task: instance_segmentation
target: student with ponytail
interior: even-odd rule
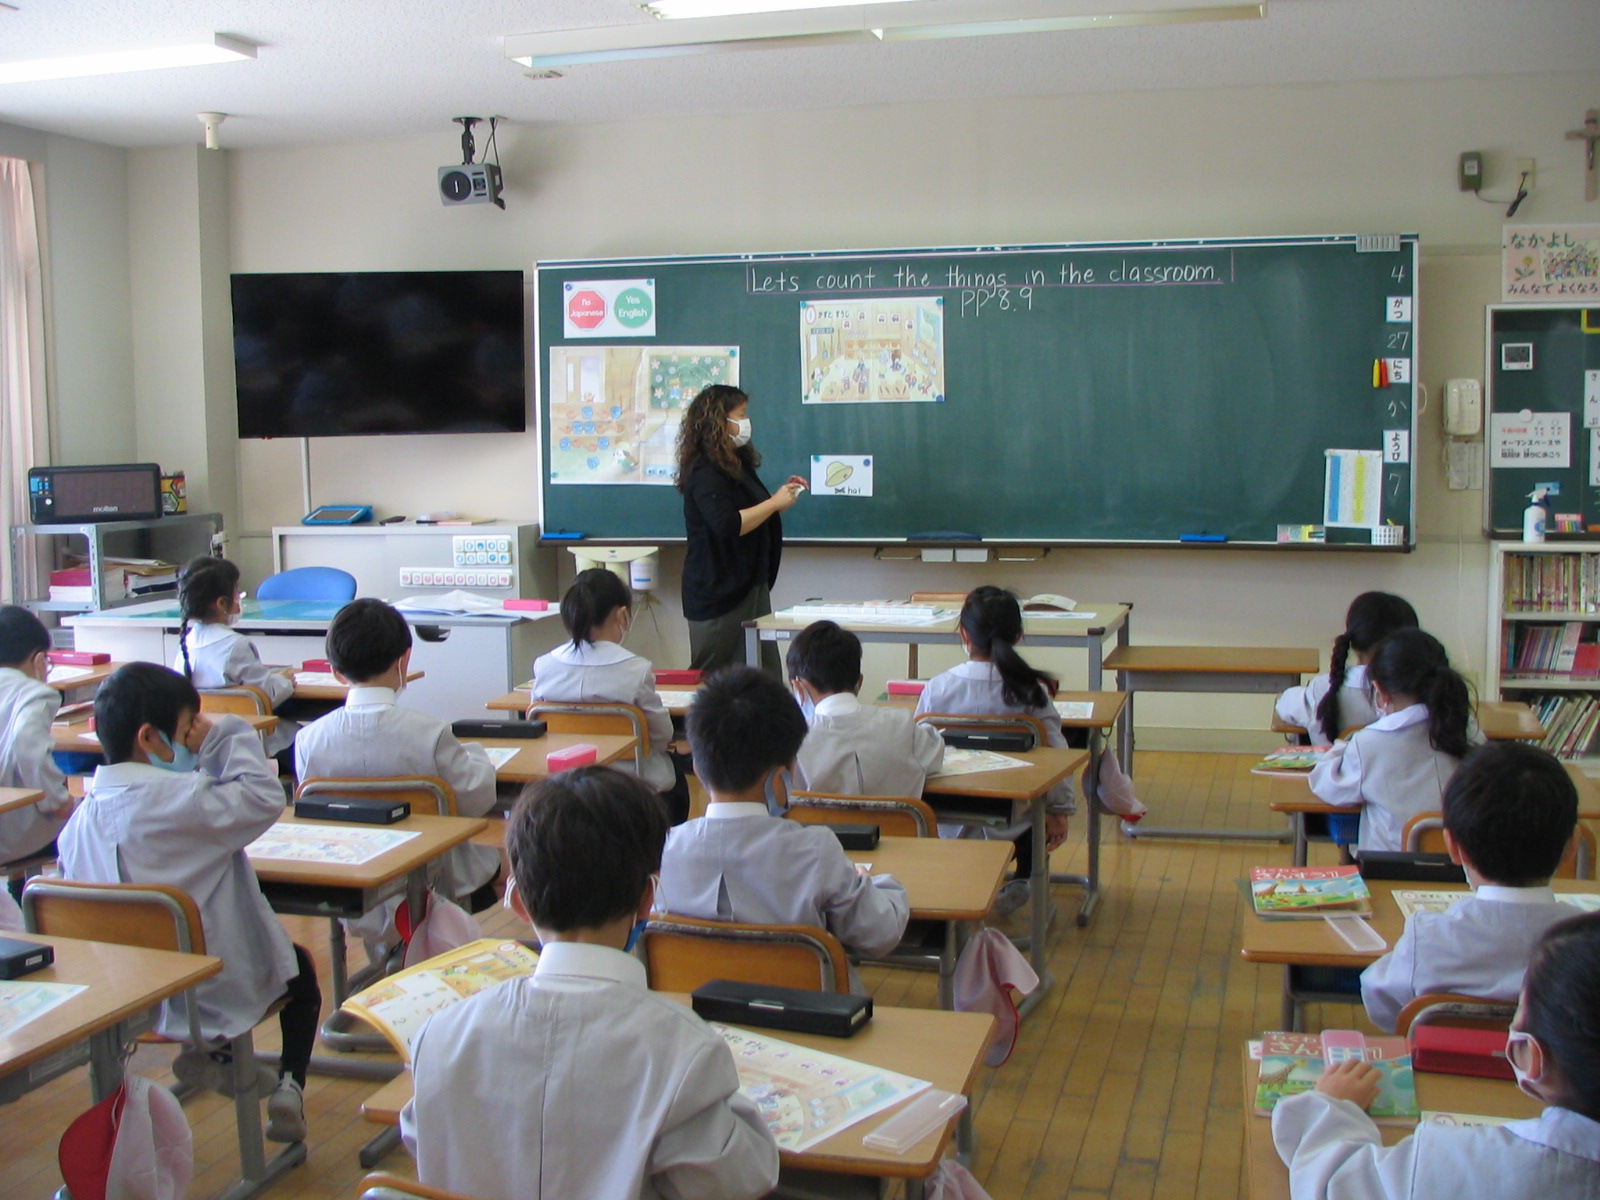
[[[190,561],[180,571],[178,589],[181,618],[180,647],[172,666],[200,691],[241,686],[253,686],[264,692],[275,711],[291,700],[295,686],[291,669],[265,667],[253,642],[232,629],[241,614],[240,570],[226,559],[203,556]],[[289,748],[300,725],[281,716],[276,729],[265,737],[265,750],[270,758]]]
[[[688,817],[689,799],[685,771],[669,750],[673,737],[672,721],[657,695],[652,662],[622,647],[632,623],[632,595],[628,585],[608,569],[594,568],[580,572],[563,597],[560,609],[563,624],[571,640],[541,657],[534,663],[532,696],[535,701],[623,703],[639,707],[646,714],[651,744],[650,753],[644,758],[642,779],[664,799],[672,825],[680,824]],[[631,762],[614,764],[632,773]]]
[[[1031,667],[1015,649],[1024,631],[1021,608],[1015,595],[998,587],[985,586],[975,589],[965,598],[957,629],[969,660],[931,679],[920,696],[916,712],[964,714],[1027,714],[1042,722],[1049,746],[1066,746],[1060,718],[1051,701],[1057,680]],[[1027,902],[1031,892],[1028,876],[1031,869],[1033,828],[1027,820],[995,834],[1016,841],[1016,878],[1002,890],[995,909],[1004,915]],[[1073,785],[1069,779],[1057,785],[1047,796],[1047,849],[1055,850],[1066,839],[1069,815],[1076,811]]]
[[[1328,673],[1284,692],[1275,704],[1275,712],[1285,722],[1305,728],[1311,745],[1329,745],[1343,730],[1371,723],[1378,716],[1368,678],[1367,663],[1374,645],[1398,629],[1418,627],[1419,623],[1415,610],[1403,597],[1383,592],[1365,592],[1355,598],[1348,608],[1343,632],[1334,640]]]
[[[1441,811],[1444,790],[1460,762],[1482,738],[1473,721],[1471,700],[1466,681],[1451,668],[1444,647],[1421,629],[1401,629],[1376,644],[1367,665],[1379,715],[1373,723],[1336,743],[1311,772],[1311,790],[1321,800],[1339,806],[1363,805],[1358,850],[1399,851],[1405,821],[1419,813]]]

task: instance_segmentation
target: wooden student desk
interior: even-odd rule
[[[1119,747],[1124,770],[1133,775],[1134,692],[1143,691],[1216,693],[1275,694],[1299,683],[1303,675],[1316,673],[1319,668],[1318,651],[1296,648],[1135,646],[1120,645],[1105,659],[1105,669],[1117,671],[1117,689],[1130,693],[1121,728]],[[1225,840],[1288,840],[1289,830],[1238,830],[1197,828],[1147,827],[1124,824],[1123,833],[1135,837],[1180,837]]]
[[[1465,885],[1447,885],[1408,881],[1368,880],[1373,913],[1368,925],[1386,942],[1382,950],[1354,950],[1322,919],[1269,920],[1257,916],[1247,900],[1242,920],[1241,955],[1248,962],[1284,966],[1283,1029],[1292,1028],[1295,1003],[1291,994],[1289,968],[1298,966],[1343,968],[1361,970],[1392,948],[1404,929],[1404,919],[1392,895],[1396,890],[1469,891]],[[1600,882],[1556,878],[1551,884],[1557,893],[1600,893]]]
[[[427,885],[427,866],[450,849],[471,839],[488,825],[484,818],[414,814],[390,826],[352,825],[343,822],[303,821],[286,811],[278,823],[416,832],[417,836],[366,863],[355,865],[331,864],[250,857],[263,891],[274,910],[280,914],[327,918],[330,922],[330,957],[333,1012],[323,1024],[322,1039],[339,1050],[385,1048],[387,1044],[373,1035],[348,1033],[350,1019],[338,1011],[345,998],[367,982],[365,970],[352,980],[348,973],[343,918],[357,919],[392,897],[404,893],[414,912],[422,912]],[[338,1073],[385,1079],[394,1073],[394,1064],[353,1062],[337,1064]],[[318,1069],[330,1069],[325,1059]]]
[[[98,738],[87,728],[87,722],[75,722],[68,724],[51,724],[52,745],[54,750],[101,756],[102,751]],[[228,714],[239,716],[261,735],[275,731],[279,718],[272,714]]]
[[[45,793],[39,789],[8,787],[0,787],[0,814],[23,808],[36,803],[45,797]]]
[[[1521,1094],[1513,1082],[1418,1071],[1414,1075],[1419,1105],[1424,1110],[1524,1119],[1537,1117],[1543,1105]],[[1250,1185],[1248,1200],[1290,1200],[1288,1169],[1276,1151],[1271,1134],[1271,1118],[1254,1113],[1259,1064],[1245,1047],[1242,1058],[1243,1114]],[[1385,1146],[1393,1146],[1415,1131],[1410,1127],[1381,1125],[1377,1127]]]
[[[154,1023],[149,1009],[222,970],[222,960],[212,956],[180,953],[36,934],[7,932],[8,937],[53,945],[56,959],[50,967],[26,976],[24,981],[87,985],[87,989],[0,1040],[0,1104],[9,1101],[89,1061],[91,1094],[96,1103],[114,1091],[122,1080],[122,1048],[127,1039]]]
[[[122,666],[122,662],[110,661],[85,667],[63,664],[50,666],[46,684],[66,696],[76,691],[86,689],[97,689],[102,682]]]
[[[844,1039],[780,1030],[751,1029],[756,1033],[923,1079],[946,1091],[970,1095],[971,1086],[994,1028],[989,1015],[879,1006],[872,1019],[856,1036]],[[950,1122],[901,1155],[865,1147],[861,1139],[900,1110],[902,1104],[857,1123],[799,1154],[780,1152],[780,1165],[785,1169],[904,1180],[908,1200],[922,1197],[922,1182],[938,1168],[957,1121]],[[400,1112],[412,1094],[411,1076],[407,1071],[386,1084],[363,1102],[362,1113],[368,1121],[397,1126]],[[688,996],[672,993],[671,999],[688,1005]]]
[[[1042,885],[1049,873],[1045,833],[1045,794],[1060,781],[1078,773],[1090,758],[1087,750],[1038,746],[1030,751],[1006,752],[1006,756],[1026,760],[1029,766],[961,775],[928,777],[922,797],[942,819],[980,825],[991,823],[997,818],[1008,824],[1030,814],[1034,825],[1032,875],[1036,886],[1030,908],[1031,924],[1029,946],[1033,965],[1041,984],[1019,1007],[1024,1012],[1039,1002],[1053,982],[1048,969],[1047,934],[1052,911],[1048,886]]]
[[[675,718],[680,718],[687,714],[688,708],[700,688],[690,685],[661,685],[656,689],[667,712]],[[485,708],[495,711],[507,711],[525,715],[532,701],[530,686],[525,684],[486,703]]]
[[[334,682],[330,683],[318,682],[302,682],[303,677],[319,673],[294,671],[295,686],[292,695],[297,700],[327,702],[335,706],[341,705],[346,701],[351,685]],[[426,672],[418,670],[409,670],[406,675],[406,683],[410,683],[425,678]]]
[[[1475,713],[1478,724],[1486,739],[1491,741],[1508,740],[1539,741],[1546,736],[1546,731],[1529,705],[1523,702],[1503,701],[1480,701],[1476,706]],[[1285,721],[1274,712],[1270,725],[1270,731],[1292,735],[1305,735],[1305,728]]]
[[[509,748],[518,750],[517,755],[496,771],[497,782],[505,784],[524,784],[545,778],[550,774],[545,762],[547,754],[575,745],[588,744],[597,748],[597,764],[604,765],[632,755],[639,741],[631,735],[579,734],[548,733],[538,738],[469,737],[463,740],[490,748]]]

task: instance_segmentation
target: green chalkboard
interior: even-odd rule
[[[1596,469],[1593,434],[1585,425],[1586,372],[1600,372],[1600,309],[1565,306],[1517,305],[1489,308],[1486,373],[1490,395],[1486,444],[1491,482],[1486,501],[1486,526],[1490,536],[1522,536],[1522,515],[1530,494],[1539,484],[1556,484],[1560,490],[1550,498],[1551,513],[1578,515],[1583,530],[1600,525],[1600,487],[1590,485]],[[1515,456],[1523,465],[1496,465]],[[1556,419],[1553,447],[1551,417]]]
[[[703,383],[734,378],[751,396],[755,438],[768,485],[843,461],[859,486],[871,466],[872,496],[808,494],[783,519],[789,540],[888,542],[954,530],[1005,543],[1171,543],[1202,534],[1248,544],[1277,544],[1280,526],[1324,525],[1328,449],[1390,453],[1386,461],[1362,460],[1363,506],[1414,537],[1412,331],[1417,239],[1405,235],[1396,249],[1357,247],[1356,237],[1187,241],[542,263],[536,269],[536,319],[545,529],[610,540],[668,540],[683,537],[681,497],[670,485],[672,417]],[[1327,544],[1371,544],[1369,529],[1327,527]],[[1396,381],[1374,381],[1378,359],[1399,360]]]

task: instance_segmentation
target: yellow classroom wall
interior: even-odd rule
[[[135,247],[132,311],[147,324],[146,301],[174,305],[171,274],[137,267],[198,245],[204,268],[244,271],[526,268],[540,258],[1171,237],[1413,231],[1423,238],[1417,374],[1435,399],[1417,442],[1421,543],[1412,555],[1284,554],[1251,551],[1057,550],[1041,563],[962,566],[875,562],[868,550],[789,548],[774,600],[866,598],[989,582],[1135,604],[1138,641],[1327,646],[1351,594],[1375,586],[1405,593],[1471,676],[1484,669],[1487,545],[1480,533],[1481,492],[1445,489],[1436,399],[1446,377],[1483,377],[1483,305],[1497,300],[1501,210],[1455,189],[1455,161],[1462,149],[1485,151],[1490,195],[1506,191],[1512,157],[1536,157],[1539,187],[1519,215],[1531,221],[1600,221],[1600,206],[1583,202],[1579,151],[1562,136],[1600,96],[1600,73],[1074,95],[501,129],[509,208],[443,209],[434,194],[434,168],[451,160],[456,141],[442,120],[437,136],[226,153],[227,210],[181,227],[149,184],[172,150],[130,150],[130,240]],[[442,508],[501,518],[537,518],[537,441],[529,435],[324,439],[311,446],[315,502],[369,501],[388,514]],[[271,568],[265,531],[302,515],[298,443],[245,441],[233,465],[215,437],[185,436],[186,454],[207,454],[214,504],[233,509],[228,469],[237,468],[236,554],[254,577]],[[167,350],[141,342],[137,380],[140,451],[158,456],[166,422],[189,422],[232,402],[214,360],[190,345]],[[1265,720],[1265,698],[1152,697],[1140,703],[1147,747],[1249,747]],[[681,552],[664,553],[658,627],[643,615],[629,645],[666,664],[687,658],[676,588]],[[868,686],[904,670],[902,654],[869,652]],[[166,354],[189,388],[162,389]],[[991,454],[1002,464],[1010,431],[1000,420]],[[200,302],[179,282],[177,309],[197,313]],[[1077,656],[1039,658],[1078,678]],[[925,654],[924,670],[948,666],[949,655]],[[228,238],[227,264],[215,263],[221,228]],[[761,396],[753,412],[760,444]]]

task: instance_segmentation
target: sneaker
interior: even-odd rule
[[[193,1089],[211,1091],[230,1098],[235,1095],[235,1080],[231,1053],[225,1050],[207,1050],[190,1046],[185,1048],[172,1062],[172,1071],[179,1082]],[[258,1095],[264,1097],[271,1096],[277,1084],[277,1076],[267,1067],[258,1065],[256,1088]]]
[[[294,1079],[284,1075],[278,1081],[267,1103],[268,1120],[264,1135],[267,1140],[280,1143],[296,1143],[304,1141],[307,1133],[302,1088]]]
[[[1031,879],[1012,879],[1000,889],[994,907],[994,913],[999,916],[1008,916],[1028,903],[1031,897]]]

